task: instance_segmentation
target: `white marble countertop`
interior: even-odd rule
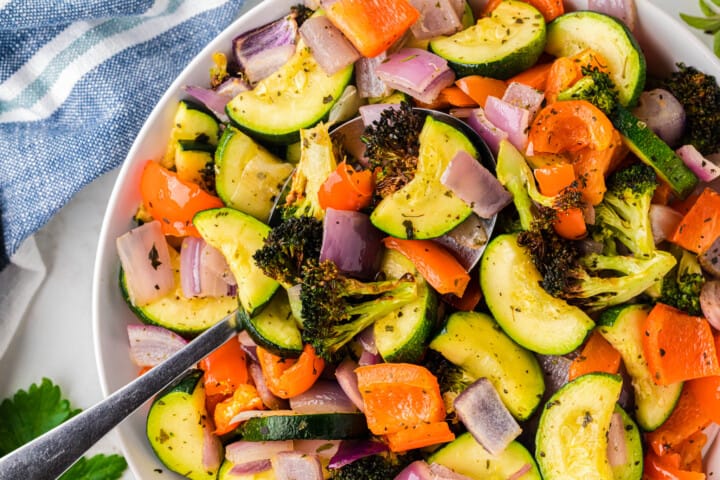
[[[60,386],[64,394],[74,406],[85,409],[102,399],[94,355],[91,320],[91,292],[93,265],[100,227],[107,201],[117,174],[115,170],[94,181],[79,193],[36,235],[37,244],[47,267],[47,276],[5,354],[0,360],[3,374],[0,378],[0,399],[7,398],[20,388],[25,389],[47,377]],[[652,0],[676,17],[679,11],[700,15],[696,1],[684,0]],[[89,453],[123,454],[116,437],[112,431],[98,443]],[[696,31],[697,35],[710,45],[710,37]],[[122,479],[135,479],[128,470]]]

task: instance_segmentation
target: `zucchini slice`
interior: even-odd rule
[[[245,329],[253,340],[259,345],[274,354],[284,358],[295,358],[299,357],[303,349],[301,334],[297,321],[292,313],[287,294],[283,288],[279,288],[273,297],[263,309],[256,315],[251,317],[243,309],[239,309],[239,317]]]
[[[529,418],[541,401],[545,388],[543,374],[535,356],[511,340],[489,315],[476,312],[458,312],[450,315],[442,332],[431,341],[430,348],[439,352],[451,362],[459,366],[475,379],[486,378],[493,384],[503,402],[513,416],[521,421]]]
[[[251,215],[261,221],[267,222],[273,205],[281,190],[283,185],[293,170],[293,165],[282,161],[269,152],[243,132],[229,125],[224,131],[215,152],[215,185],[218,195],[226,205]]]
[[[191,140],[177,140],[175,152],[175,167],[179,178],[202,186],[205,189],[211,191],[214,186],[212,183],[213,159],[213,154],[215,149],[211,144],[198,142]]]
[[[602,313],[598,320],[600,333],[621,355],[626,368],[631,378],[635,399],[635,417],[640,427],[646,431],[652,431],[659,427],[669,417],[678,401],[682,390],[682,382],[665,386],[655,384],[647,364],[641,339],[642,325],[650,310],[648,306],[639,304],[616,306]]]
[[[623,137],[623,141],[634,154],[642,161],[654,169],[658,177],[667,183],[680,198],[685,198],[693,191],[698,181],[697,176],[689,169],[678,155],[643,122],[636,117],[627,109],[618,106],[609,117],[613,124]]]
[[[500,326],[515,342],[532,351],[543,354],[562,355],[570,352],[580,346],[594,325],[593,320],[579,308],[549,294],[540,285],[541,277],[530,256],[517,242],[517,235],[505,234],[497,237],[489,243],[481,261],[480,274],[481,287],[489,309]]]
[[[500,479],[506,479],[511,477],[521,469],[530,464],[531,469],[517,479],[519,480],[542,480],[537,465],[532,456],[524,446],[516,441],[511,442],[505,450],[499,455],[492,455],[474,439],[470,433],[466,432],[441,448],[429,457],[428,462],[441,464],[460,474],[475,480]]]
[[[224,256],[237,282],[238,298],[241,306],[251,317],[271,299],[279,285],[276,281],[266,276],[253,260],[252,255],[264,245],[264,240],[270,231],[270,227],[251,216],[228,207],[200,211],[193,217],[193,223],[207,243],[218,249]]]
[[[165,155],[161,163],[164,167],[169,168],[175,166],[175,155],[178,140],[188,140],[200,143],[208,144],[213,146],[217,145],[219,134],[219,124],[215,117],[198,105],[186,100],[181,100],[178,104],[177,109],[173,118],[173,126],[170,133],[170,137]]]
[[[289,412],[286,415],[282,414],[251,418],[238,427],[235,432],[247,441],[294,440],[332,440],[358,438],[368,435],[367,423],[363,413],[329,413],[307,414],[294,414]]]
[[[557,57],[573,55],[589,48],[601,54],[608,63],[609,75],[617,87],[619,100],[623,106],[634,106],[643,90],[646,78],[646,62],[643,52],[632,34],[622,22],[608,15],[591,11],[575,11],[559,16],[548,25],[546,52]]]
[[[474,25],[448,37],[439,37],[430,42],[429,47],[432,52],[446,59],[458,76],[479,75],[502,79],[506,79],[525,70],[535,64],[545,48],[546,34],[546,24],[540,12],[530,4],[515,0],[506,0],[498,5],[492,12],[490,16],[482,18]]]
[[[410,260],[396,250],[386,249],[381,264],[380,271],[384,273],[387,279],[400,279],[405,273],[410,273],[414,276],[417,288],[417,298],[375,322],[373,327],[376,346],[383,359],[387,362],[417,362],[422,356],[425,350],[426,342],[436,321],[438,303],[436,293],[431,289]]]
[[[642,441],[638,427],[629,415],[617,404],[615,408],[615,413],[621,416],[624,434],[624,447],[626,454],[626,461],[622,464],[612,466],[614,480],[641,480],[643,472],[643,456]]]
[[[472,213],[472,208],[441,183],[441,176],[456,153],[464,150],[477,160],[479,152],[465,134],[454,127],[428,115],[419,138],[420,146],[417,168],[414,178],[408,184],[381,200],[371,214],[371,222],[382,231],[399,238],[408,238],[425,239],[439,237],[461,223]]]
[[[299,140],[299,130],[310,127],[327,117],[331,109],[340,97],[351,79],[353,70],[351,65],[330,76],[325,73],[315,60],[310,50],[301,38],[298,43],[294,54],[287,63],[276,72],[259,82],[253,89],[239,94],[227,104],[226,111],[230,119],[242,129],[254,136],[273,143],[290,144]]]
[[[591,373],[579,377],[556,392],[544,406],[536,435],[536,455],[543,479],[548,480],[578,478],[605,480],[613,480],[613,472],[607,457],[608,435],[611,418],[621,391],[622,381],[619,376],[600,373]]]
[[[150,444],[158,458],[168,469],[194,480],[210,480],[215,479],[223,457],[223,447],[218,437],[212,434],[212,425],[206,410],[202,371],[196,369],[188,372],[178,381],[157,395],[150,408],[147,419],[146,432]],[[215,465],[203,465],[208,452],[213,452],[217,461]],[[209,447],[204,444],[210,442]]]
[[[194,336],[209,328],[224,318],[237,308],[237,299],[233,297],[200,297],[186,298],[182,292],[180,276],[180,256],[173,248],[169,248],[170,259],[173,269],[175,289],[164,296],[148,304],[139,306],[133,304],[130,298],[125,274],[123,270],[120,271],[120,286],[122,295],[129,307],[143,323],[160,326],[166,328],[184,336]]]

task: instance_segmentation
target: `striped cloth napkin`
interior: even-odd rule
[[[244,0],[0,0],[0,239],[0,271],[5,267],[25,239],[42,226],[84,185],[121,163],[142,124],[164,91],[196,53],[238,16]]]

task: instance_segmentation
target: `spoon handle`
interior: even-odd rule
[[[15,480],[23,478],[38,480],[54,480],[73,464],[91,447],[107,433],[147,401],[203,358],[237,333],[236,313],[234,312],[190,342],[182,349],[163,362],[93,406],[32,441],[0,459],[0,480]]]

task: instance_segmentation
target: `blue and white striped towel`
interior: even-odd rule
[[[0,0],[0,238],[0,271],[25,239],[49,220],[82,186],[121,163],[146,117],[162,94],[193,56],[237,16],[244,0]]]

